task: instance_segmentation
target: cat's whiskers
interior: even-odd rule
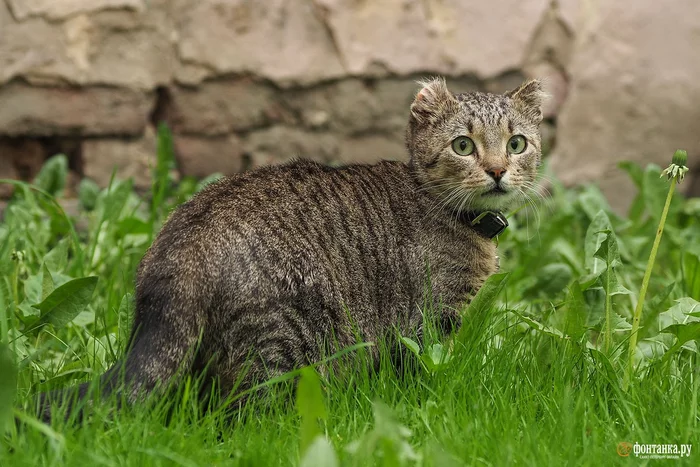
[[[433,220],[449,208],[449,226],[456,229],[459,221],[459,215],[462,211],[471,201],[476,194],[471,187],[465,187],[463,182],[447,182],[445,186],[452,186],[452,189],[447,189],[440,193],[436,202],[429,210],[426,214],[426,218],[432,216]]]
[[[451,208],[449,211],[450,221],[455,215],[455,210],[458,210],[461,201],[464,197],[469,195],[468,191],[464,190],[464,188],[460,186],[460,187],[457,191],[454,196],[452,196],[448,203],[445,204],[444,208]]]
[[[530,236],[529,221],[529,207],[531,207],[535,216],[535,223],[537,227],[541,222],[541,218],[539,210],[541,203],[531,195],[532,192],[540,201],[545,201],[544,196],[538,191],[539,185],[535,182],[524,180],[519,182],[518,190],[517,191],[519,196],[523,201],[525,205],[526,227],[527,237],[528,243],[533,237]],[[539,235],[539,231],[536,227],[535,230],[536,234]]]
[[[453,187],[459,185],[459,181],[441,179],[436,181],[428,182],[414,191],[418,193],[429,191],[435,191],[439,190],[443,188]]]
[[[534,208],[538,209],[543,206],[547,207],[550,213],[554,212],[553,211],[553,206],[547,202],[550,194],[548,190],[536,181],[524,181],[523,184],[524,191],[533,195],[536,199],[532,199],[532,204]],[[545,192],[543,194],[543,187]]]
[[[457,225],[457,221],[459,212],[459,207],[461,204],[463,199],[468,196],[468,192],[460,191],[458,196],[454,203],[451,204],[451,208],[449,212],[448,225],[451,229],[456,229]],[[453,220],[455,221],[453,226]]]
[[[475,195],[475,191],[465,191],[461,201],[456,211],[457,212],[453,211],[454,215],[452,217],[454,220],[454,229],[456,229],[458,224],[460,214],[466,206],[468,206],[472,199]]]
[[[454,184],[459,182],[453,179],[443,178],[438,178],[440,179],[429,180],[421,183],[422,186],[417,189],[417,191],[420,191],[437,186],[448,184]]]
[[[526,204],[530,205],[533,209],[535,216],[535,221],[536,225],[539,225],[540,221],[539,211],[537,209],[534,201],[527,192],[521,190],[521,193],[526,202]],[[530,236],[530,226],[529,217],[530,209],[526,208],[525,210],[526,220],[526,230],[528,241],[529,242],[533,237]],[[535,232],[539,232],[537,228],[535,228]]]
[[[430,216],[434,214],[439,215],[442,210],[458,195],[461,188],[457,182],[453,182],[452,184],[453,188],[445,190],[438,195],[436,200],[433,204],[428,210],[425,214],[426,218],[430,218]]]
[[[470,189],[465,187],[463,181],[457,180],[440,179],[427,182],[421,187],[415,190],[415,192],[422,192],[429,191],[433,192],[438,199],[444,199],[445,192],[450,191],[449,188],[453,188]]]

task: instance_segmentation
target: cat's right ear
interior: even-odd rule
[[[435,117],[443,114],[455,108],[457,102],[453,94],[448,90],[444,78],[433,78],[418,83],[423,87],[417,94],[411,106],[411,113],[414,118],[421,122],[428,122],[434,120]]]
[[[513,90],[505,93],[505,96],[511,98],[516,106],[527,116],[538,123],[541,122],[543,116],[542,111],[542,107],[543,103],[548,96],[542,89],[542,83],[538,80],[530,80]]]

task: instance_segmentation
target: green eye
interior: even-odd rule
[[[525,149],[527,145],[526,139],[521,135],[516,135],[511,137],[507,145],[507,149],[509,153],[514,154],[518,154],[522,153]]]
[[[475,148],[474,143],[469,137],[461,136],[452,141],[452,148],[458,155],[465,156],[469,155],[473,153]]]

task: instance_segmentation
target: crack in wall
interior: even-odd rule
[[[328,7],[319,3],[317,0],[309,0],[315,15],[321,24],[330,43],[343,69],[347,72],[349,71],[349,66],[346,58],[343,53],[339,40],[330,22],[330,13]]]
[[[6,8],[12,17],[12,18],[16,23],[20,23],[22,21],[20,21],[9,0],[4,0],[4,5],[5,3]]]

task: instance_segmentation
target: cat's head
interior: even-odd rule
[[[545,96],[539,81],[532,80],[502,95],[475,92],[456,95],[449,91],[443,79],[437,78],[422,83],[422,87],[411,106],[411,113],[407,133],[407,144],[411,157],[411,167],[425,190],[437,197],[444,206],[454,210],[503,210],[513,207],[525,198],[525,193],[534,188],[537,169],[541,159],[541,141],[539,127],[542,117],[541,105]]]

